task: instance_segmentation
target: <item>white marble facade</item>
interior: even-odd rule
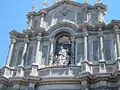
[[[47,8],[42,9],[38,12],[34,11],[29,12],[27,16],[28,20],[28,28],[21,33],[14,30],[10,32],[11,43],[10,45],[8,57],[6,65],[0,71],[0,86],[1,90],[60,90],[119,90],[120,82],[119,78],[120,64],[120,20],[112,20],[110,24],[105,24],[104,15],[106,11],[106,5],[99,3],[92,6],[85,3],[78,3],[71,0],[60,0],[53,5]]]

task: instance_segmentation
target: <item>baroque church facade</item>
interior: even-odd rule
[[[79,3],[72,0],[56,0],[56,3],[51,6],[47,8],[44,8],[39,11],[35,12],[35,5],[33,5],[32,11],[28,12],[27,16],[28,22],[28,28],[21,33],[14,30],[10,32],[11,43],[9,48],[9,52],[6,64],[0,71],[0,90],[120,90],[120,31],[120,20],[113,20],[108,24],[105,23],[104,16],[107,10],[107,6],[99,2],[94,5],[90,5],[86,3]]]

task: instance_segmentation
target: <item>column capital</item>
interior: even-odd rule
[[[11,37],[11,44],[17,43],[16,42],[16,41],[15,37]]]
[[[42,37],[40,36],[38,36],[36,37],[37,41],[41,41],[42,39]]]
[[[102,28],[98,28],[98,36],[101,37],[103,36],[103,33]]]
[[[114,25],[113,29],[114,29],[116,34],[118,34],[120,31],[119,26],[118,25]]]
[[[73,43],[75,41],[75,37],[74,36],[70,38]]]
[[[83,28],[82,36],[83,35],[85,37],[89,36],[88,35],[87,29],[85,28]]]
[[[54,43],[55,39],[53,37],[51,38],[50,39],[50,43]]]
[[[28,35],[25,35],[24,42],[27,43],[29,42]]]

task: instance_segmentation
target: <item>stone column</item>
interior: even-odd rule
[[[14,37],[11,37],[11,43],[9,51],[8,58],[6,64],[4,68],[4,72],[3,76],[7,78],[8,78],[12,76],[13,72],[10,68],[9,66],[11,61],[14,47],[14,45],[16,41]]]
[[[99,46],[100,47],[99,52],[100,55],[99,60],[99,72],[106,72],[106,68],[105,63],[106,63],[104,59],[104,49],[103,45],[104,47],[103,42],[103,33],[102,28],[98,28],[98,29],[99,43],[100,43]]]
[[[117,60],[117,65],[116,65],[118,70],[120,70],[120,34],[119,36],[120,32],[119,26],[115,25],[114,27],[116,38],[116,46],[117,54],[117,58],[116,62]]]
[[[103,60],[104,60],[104,54],[103,41],[103,33],[101,28],[99,28],[98,34],[99,38],[100,48],[99,52],[100,50],[100,58],[98,59]]]
[[[41,42],[42,36],[41,38],[41,33],[39,33],[39,35],[37,37],[37,43],[36,50],[35,63],[37,65],[39,65],[39,60],[41,60],[40,51]],[[41,65],[41,62],[40,63]]]
[[[71,50],[72,50],[71,54],[72,52],[71,56],[70,61],[71,59],[71,65],[74,65],[75,63],[75,37],[72,37],[71,39],[72,43]]]
[[[27,50],[27,45],[28,47],[27,43],[29,42],[28,37],[28,35],[25,35],[24,44],[23,52],[22,53],[22,57],[20,65],[18,65],[17,70],[16,77],[23,77],[24,75],[24,64],[25,60],[24,62],[25,58],[25,57]]]
[[[28,45],[27,45],[29,41],[28,39],[28,35],[25,35],[24,46],[22,56],[21,62],[22,63],[19,65],[24,67],[24,63],[25,57],[27,50]]]
[[[14,46],[14,45],[16,41],[14,37],[11,37],[11,44],[9,49],[8,60],[7,58],[6,66],[9,66],[11,61],[13,52]]]
[[[33,76],[37,76],[38,74],[37,70],[40,65],[40,69],[41,67],[41,53],[40,48],[41,42],[42,36],[41,38],[41,33],[39,33],[37,37],[37,41],[36,50],[36,55],[35,53],[36,57],[35,55],[35,60],[33,64],[32,63],[32,67],[31,74],[29,75]]]
[[[86,29],[84,27],[83,31],[84,41],[84,60],[87,60],[87,48],[88,50],[87,45],[88,47],[87,42],[87,36],[88,34]]]
[[[116,46],[117,50],[116,48],[117,52],[117,59],[120,59],[120,37],[119,33],[120,31],[119,26],[116,25],[114,26],[116,38]]]
[[[81,61],[81,69],[84,74],[84,72],[88,72],[92,73],[92,69],[90,61],[89,63],[87,56],[89,55],[87,55],[88,51],[87,38],[88,35],[87,30],[85,27],[83,30],[84,44],[84,59],[85,60]]]
[[[51,45],[50,46],[50,60],[49,65],[52,65],[53,63],[53,61],[54,57],[53,59],[54,47],[54,38],[51,38],[50,41]]]

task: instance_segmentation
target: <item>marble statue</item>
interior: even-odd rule
[[[64,49],[62,45],[60,48],[60,50],[58,54],[56,64],[59,65],[67,65],[69,61],[69,57],[67,53],[69,51],[65,49]]]

